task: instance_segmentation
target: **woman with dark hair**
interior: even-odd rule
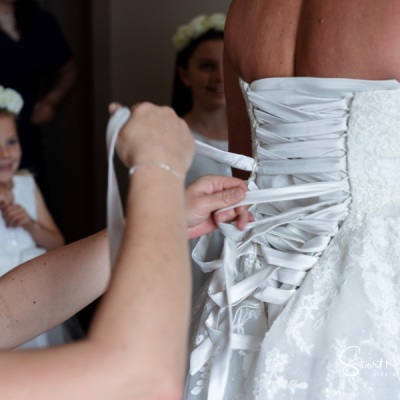
[[[35,0],[0,0],[0,52],[1,56],[0,71],[0,85],[13,88],[19,92],[23,98],[24,104],[18,122],[18,131],[24,156],[20,166],[35,173],[38,182],[42,189],[45,181],[44,170],[44,158],[40,126],[49,122],[54,118],[57,107],[70,91],[76,80],[76,69],[72,56],[71,50],[55,18],[46,11],[40,8]]]
[[[228,135],[223,72],[223,43],[225,15],[221,14],[214,14],[209,16],[201,15],[196,17],[185,25],[180,26],[173,38],[174,44],[178,51],[176,58],[172,102],[172,106],[178,115],[186,121],[195,139],[224,151],[228,150]],[[187,185],[205,175],[231,175],[230,168],[200,154],[195,154],[186,178]],[[194,260],[192,264],[193,274],[193,292],[194,298],[207,278],[207,274],[203,274]],[[213,247],[209,254],[213,256],[220,254],[221,246],[220,234],[214,231],[212,241]],[[190,244],[191,252],[197,243],[198,239],[191,239]]]
[[[184,119],[193,133],[195,139],[223,150],[227,150],[228,138],[223,72],[223,42],[225,15],[221,14],[214,14],[209,16],[201,15],[191,20],[188,24],[181,26],[173,37],[173,41],[177,50],[172,101],[172,106],[178,115]],[[187,177],[187,184],[206,174],[228,175],[231,171],[217,162],[211,162],[197,155],[194,159]]]

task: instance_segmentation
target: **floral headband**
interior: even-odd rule
[[[177,31],[173,37],[173,42],[175,46],[179,51],[183,49],[189,45],[191,41],[196,39],[205,33],[210,30],[214,30],[223,32],[224,30],[226,16],[221,13],[216,13],[209,16],[204,15],[200,15],[191,20],[188,24],[179,27]]]
[[[21,96],[18,92],[14,90],[9,88],[5,88],[2,86],[0,86],[0,110],[4,110],[13,114],[18,115],[23,105],[23,100]]]

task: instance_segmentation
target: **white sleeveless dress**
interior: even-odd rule
[[[269,78],[242,85],[252,124],[254,159],[213,150],[199,144],[198,151],[226,163],[252,172],[245,204],[251,204],[255,220],[241,233],[233,225],[221,224],[220,229],[225,237],[222,259],[203,261],[209,237],[202,237],[194,252],[195,260],[206,272],[215,271],[199,313],[195,315],[191,343],[190,368],[185,391],[185,400],[236,400],[317,400],[330,399],[347,400],[400,399],[400,84],[396,81],[367,81],[346,79],[298,78]]]
[[[40,255],[45,253],[44,249],[38,247],[29,233],[21,227],[11,228],[7,227],[3,218],[0,212],[0,275],[3,275],[20,264]],[[42,348],[70,342],[74,340],[83,337],[83,332],[77,319],[72,318],[62,324],[57,326],[45,333],[24,344],[19,348]],[[15,203],[20,204],[28,213],[32,218],[37,219],[37,211],[35,197],[35,183],[32,175],[17,175],[13,177],[13,191]]]

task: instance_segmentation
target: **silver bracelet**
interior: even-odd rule
[[[129,175],[131,176],[139,169],[143,167],[157,167],[162,169],[172,174],[176,177],[181,180],[185,180],[185,176],[184,176],[177,172],[177,171],[167,164],[160,162],[143,162],[145,163],[140,163],[133,166],[129,169]]]

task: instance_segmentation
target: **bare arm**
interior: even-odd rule
[[[64,399],[78,398],[97,399],[179,399],[183,380],[185,346],[190,302],[188,298],[190,292],[189,265],[187,258],[184,213],[183,184],[159,170],[142,169],[132,180],[133,184],[129,190],[127,224],[122,250],[110,288],[99,309],[87,339],[82,342],[63,347],[37,352],[25,352],[3,353],[0,357],[0,371],[3,377],[2,394],[3,398],[22,399]],[[165,217],[174,219],[174,224],[166,223]],[[148,185],[155,178],[161,185]],[[45,375],[47,384],[42,380]],[[136,232],[138,226],[143,228]]]
[[[37,124],[44,124],[50,122],[54,117],[57,106],[60,104],[71,90],[75,84],[77,79],[77,68],[74,61],[72,59],[57,71],[56,80],[53,86],[35,105],[32,116],[32,123]]]
[[[77,242],[50,252],[27,262],[16,268],[0,278],[0,348],[11,348],[19,345],[67,319],[101,295],[105,290],[109,281],[110,272],[107,236],[104,231]]]
[[[227,197],[221,189],[216,197],[212,191],[206,197],[208,206],[200,208],[200,212],[186,212],[184,180],[151,163],[160,161],[172,167],[183,176],[190,164],[194,146],[193,139],[185,123],[176,117],[172,110],[143,104],[137,108],[120,136],[119,153],[126,166],[145,164],[142,168],[138,168],[131,180],[127,200],[126,226],[120,251],[108,290],[97,312],[87,338],[81,342],[40,351],[0,352],[0,373],[3,379],[2,396],[15,400],[87,398],[91,399],[178,400],[182,396],[190,302],[190,268],[187,245],[187,224],[193,227],[206,221],[212,212],[244,197],[243,183],[239,180],[230,179]],[[0,330],[5,332],[0,338],[8,345],[30,338],[18,329],[37,333],[69,316],[102,292],[107,284],[109,275],[107,242],[104,232],[52,252],[19,267],[0,279]],[[234,185],[240,194],[232,195]]]
[[[109,289],[98,311],[87,339],[71,345],[42,351],[5,353],[0,353],[0,371],[3,377],[2,397],[16,399],[64,399],[79,398],[108,399],[177,399],[181,397],[185,364],[186,339],[190,302],[190,271],[187,248],[184,182],[163,169],[155,167],[139,168],[132,178],[127,203],[126,227],[120,254],[115,267]],[[31,264],[30,280],[26,275],[26,264],[7,275],[5,289],[1,291],[3,308],[3,328],[12,323],[19,323],[20,317],[9,310],[13,302],[23,302],[27,308],[32,308],[47,297],[44,291],[56,291],[60,301],[45,307],[43,319],[49,314],[62,312],[54,308],[69,307],[68,301],[77,302],[73,295],[92,296],[108,280],[96,278],[94,284],[89,281],[94,278],[94,264],[108,258],[102,247],[106,248],[104,234],[91,238],[96,244],[83,241],[71,250],[70,246],[52,252]],[[186,125],[169,110],[146,106],[135,111],[140,123],[131,120],[123,135],[123,159],[127,165],[151,159],[164,161],[184,174],[189,166],[194,144]],[[56,266],[54,277],[48,269],[46,278],[41,271]],[[71,283],[69,266],[76,268],[75,275]],[[89,257],[84,263],[82,250]],[[133,146],[138,152],[126,151]],[[86,250],[87,246],[92,248],[93,253]],[[73,284],[80,285],[72,291]],[[56,297],[53,292],[48,299]],[[166,126],[172,127],[167,133]]]
[[[107,235],[104,231],[97,234],[59,249],[51,251],[22,265],[0,278],[0,348],[12,348],[21,344],[65,320],[104,293],[109,281],[110,272]],[[229,177],[206,176],[191,185],[186,194],[186,213],[187,235],[193,238],[217,228],[211,213],[245,198],[246,186],[241,180]],[[242,221],[248,217],[247,211],[242,208],[218,215],[219,220],[238,220]]]

